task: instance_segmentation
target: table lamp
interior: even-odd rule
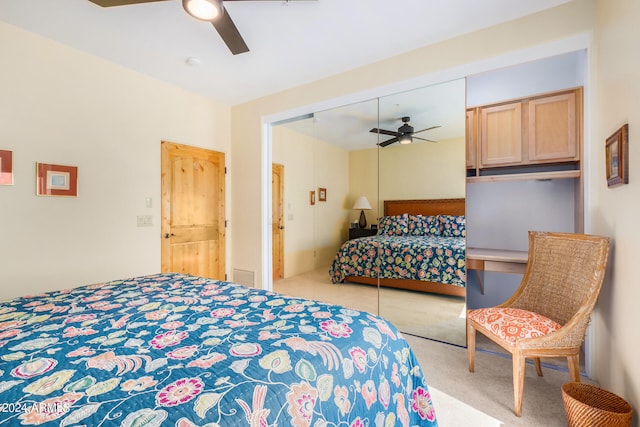
[[[365,196],[361,196],[355,202],[352,209],[356,210],[359,209],[361,210],[359,221],[359,228],[366,228],[367,223],[365,213],[364,215],[364,210],[368,210],[372,209],[370,204],[368,200]]]

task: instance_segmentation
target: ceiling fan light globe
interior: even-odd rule
[[[413,139],[411,135],[403,135],[398,140],[400,144],[411,144]]]
[[[218,16],[222,14],[223,10],[221,1],[217,0],[182,0],[183,7],[188,14],[196,19],[209,22],[214,20]]]

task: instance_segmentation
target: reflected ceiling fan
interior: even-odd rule
[[[248,52],[249,49],[223,4],[228,1],[278,1],[282,3],[288,3],[293,0],[182,0],[183,7],[188,14],[199,20],[211,22],[233,55]],[[103,7],[110,7],[164,1],[168,0],[89,0],[90,2]]]
[[[391,131],[383,129],[374,128],[370,130],[370,132],[380,134],[389,135],[395,137],[379,143],[378,146],[385,147],[396,142],[403,144],[408,144],[412,143],[414,138],[417,139],[430,142],[437,142],[435,141],[415,136],[415,134],[441,127],[442,126],[433,126],[422,130],[414,131],[414,127],[409,124],[410,117],[406,116],[401,118],[403,125],[399,127],[397,131]]]

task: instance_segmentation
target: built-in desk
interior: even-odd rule
[[[466,266],[467,270],[476,270],[481,292],[484,296],[483,272],[487,271],[517,274],[523,274],[525,270],[528,258],[528,251],[504,250],[480,248],[466,248]]]

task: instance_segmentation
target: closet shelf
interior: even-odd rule
[[[489,175],[466,177],[467,183],[500,182],[518,181],[531,180],[540,180],[563,179],[571,179],[580,178],[580,170],[569,170],[567,171],[555,171],[543,172],[525,173],[509,174]]]

